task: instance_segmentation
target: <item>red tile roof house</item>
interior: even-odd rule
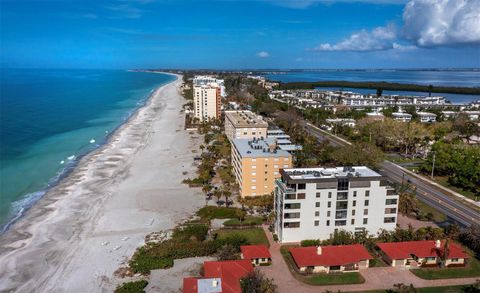
[[[409,267],[414,266],[436,266],[440,264],[445,242],[428,240],[426,241],[392,242],[390,243],[378,243],[377,245],[381,250],[385,261],[394,267],[399,266]],[[449,254],[445,264],[447,266],[464,266],[468,255],[463,251],[462,247],[454,243],[450,243]]]
[[[202,278],[188,277],[183,279],[183,293],[202,293],[206,292],[217,293],[241,293],[240,279],[244,277],[254,270],[250,260],[232,260],[230,261],[210,261],[204,262],[204,277]]]
[[[311,272],[316,273],[323,272],[327,273],[338,272],[350,272],[369,267],[369,260],[373,258],[363,246],[359,244],[353,244],[355,245],[350,245],[307,247],[290,248],[290,252],[298,268],[302,272]]]
[[[271,255],[266,245],[247,245],[243,246],[240,246],[241,252],[241,258],[244,259],[250,260],[254,266],[265,265],[270,265],[271,263]]]

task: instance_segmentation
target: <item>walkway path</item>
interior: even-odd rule
[[[411,273],[408,269],[404,269],[391,267],[378,267],[361,270],[361,274],[366,280],[364,284],[343,285],[321,286],[314,286],[303,283],[293,277],[280,252],[280,243],[273,241],[272,235],[268,230],[268,226],[263,226],[265,232],[270,243],[270,252],[272,256],[272,265],[267,267],[259,267],[260,270],[264,272],[267,277],[272,278],[277,285],[280,293],[285,292],[305,293],[310,292],[324,292],[328,290],[335,292],[340,291],[362,291],[380,289],[386,289],[393,288],[393,285],[398,283],[413,284],[416,288],[425,287],[436,287],[441,286],[470,284],[475,282],[478,278],[467,278],[434,280],[424,280],[417,277]]]

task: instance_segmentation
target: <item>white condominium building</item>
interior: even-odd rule
[[[207,85],[195,85],[193,89],[194,101],[194,117],[202,121],[214,118],[220,118],[221,104],[220,88],[215,86]]]
[[[264,121],[262,117],[257,115],[250,111],[225,111],[225,134],[230,140],[244,138],[244,139],[263,138],[267,138],[267,133],[268,123]]]
[[[380,174],[364,166],[355,167],[317,168],[308,168],[286,169],[280,170],[281,177],[275,181],[275,209],[276,215],[275,230],[280,242],[297,242],[307,239],[328,239],[337,230],[341,229],[352,232],[368,231],[369,234],[374,235],[381,229],[391,230],[395,229],[397,220],[398,198],[394,190]]]
[[[226,97],[225,87],[224,84],[224,80],[222,79],[217,79],[216,77],[212,76],[195,76],[193,80],[193,85],[196,86],[207,85],[220,88],[220,96],[222,97]]]

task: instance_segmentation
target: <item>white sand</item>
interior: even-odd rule
[[[0,291],[39,292],[110,292],[119,282],[113,278],[113,272],[121,266],[143,242],[145,235],[151,232],[170,229],[183,219],[188,217],[204,203],[200,191],[181,184],[182,179],[195,173],[192,150],[198,148],[201,142],[192,138],[184,129],[184,115],[180,111],[184,101],[179,92],[180,79],[161,88],[153,94],[147,105],[139,110],[136,115],[113,135],[109,144],[84,158],[72,174],[46,195],[18,222],[5,234],[0,237]],[[182,175],[185,170],[188,174]]]

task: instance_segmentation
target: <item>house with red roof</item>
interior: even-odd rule
[[[369,267],[369,260],[373,258],[363,246],[359,244],[352,245],[326,246],[319,246],[290,248],[289,251],[298,269],[303,272],[311,272],[315,273],[322,272],[328,273],[335,272],[350,272]]]
[[[241,293],[240,279],[253,272],[253,267],[250,260],[231,260],[229,261],[210,261],[204,262],[204,277],[200,278],[190,277],[183,279],[183,293]]]
[[[388,243],[378,243],[377,246],[381,251],[385,261],[392,266],[414,267],[417,266],[438,266],[442,261],[442,257],[445,250],[445,241],[440,241],[427,240],[423,241],[394,242]],[[454,243],[450,242],[449,245],[449,251],[445,263],[446,266],[464,266],[468,256],[464,251],[462,247]]]
[[[267,265],[271,264],[271,255],[266,245],[243,245],[245,246],[240,246],[241,252],[241,258],[244,259],[250,260],[253,265],[256,266],[263,265]]]

